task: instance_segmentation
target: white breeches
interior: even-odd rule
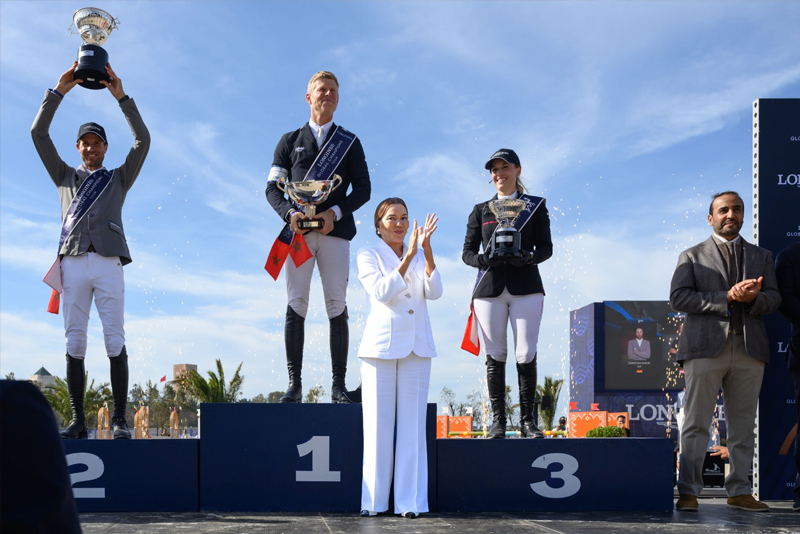
[[[428,511],[428,473],[425,424],[431,367],[431,359],[420,357],[413,353],[404,358],[387,360],[372,358],[362,358],[362,399],[364,446],[361,509],[383,512],[388,510],[389,496],[394,475],[394,513],[410,511],[419,513]]]
[[[491,355],[494,360],[505,363],[508,354],[507,341],[507,325],[510,318],[514,341],[516,361],[521,364],[532,362],[536,356],[539,333],[543,311],[544,295],[540,293],[520,296],[511,295],[506,288],[500,296],[492,298],[475,298],[473,302],[475,313],[482,332],[485,345],[485,354]]]
[[[295,267],[290,255],[287,259],[285,267],[288,299],[288,303],[296,313],[303,317],[307,316],[311,280],[315,263],[319,262],[319,270],[328,318],[338,317],[344,311],[346,304],[346,293],[349,274],[350,244],[348,240],[311,231],[303,236],[312,256],[299,267]]]
[[[107,357],[117,357],[125,344],[124,321],[124,277],[123,268],[119,257],[104,257],[95,253],[87,253],[79,256],[63,256],[61,263],[61,271],[63,290],[61,301],[64,317],[67,351],[71,357],[81,359],[85,358],[87,346],[87,330],[93,296],[95,305],[102,324]]]

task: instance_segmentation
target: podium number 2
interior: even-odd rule
[[[73,453],[66,456],[67,465],[83,464],[87,466],[87,470],[70,474],[70,481],[73,486],[77,483],[95,480],[101,477],[104,472],[104,464],[101,458],[91,453]],[[105,498],[105,488],[73,487],[73,493],[75,498]]]
[[[308,441],[297,446],[299,456],[303,457],[309,454],[312,454],[312,467],[311,471],[296,471],[296,482],[340,482],[340,471],[330,471],[330,436],[314,436]]]
[[[550,465],[555,464],[560,464],[561,470],[550,472],[550,478],[559,479],[563,481],[563,485],[559,487],[554,487],[549,485],[547,480],[531,484],[530,485],[533,491],[542,497],[553,498],[564,498],[569,497],[577,493],[581,487],[580,479],[573,475],[577,472],[579,465],[577,459],[570,455],[561,453],[554,453],[541,456],[532,463],[532,467],[547,470]]]

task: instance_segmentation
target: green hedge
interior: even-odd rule
[[[605,427],[598,427],[590,430],[586,432],[586,437],[625,437],[624,429],[616,426],[609,426]]]

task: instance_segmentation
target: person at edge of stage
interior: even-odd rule
[[[333,172],[341,177],[342,182],[318,208],[314,218],[324,221],[324,227],[311,230],[301,230],[297,224],[308,217],[290,201],[277,185],[280,178],[290,181],[303,181],[326,143],[332,138],[338,128],[332,121],[339,102],[339,84],[335,74],[325,71],[314,73],[308,84],[305,98],[310,107],[311,119],[300,128],[282,136],[276,147],[266,190],[267,199],[280,218],[290,225],[292,231],[303,235],[312,257],[296,268],[291,258],[287,261],[286,280],[288,301],[285,324],[285,342],[289,382],[285,395],[280,399],[281,403],[302,402],[302,372],[305,320],[308,309],[310,286],[314,265],[318,263],[329,324],[332,377],[331,398],[333,403],[348,402],[344,396],[349,342],[348,315],[346,305],[346,295],[350,258],[350,242],[357,233],[353,213],[369,200],[371,191],[369,172],[360,140],[356,138]]]
[[[787,355],[788,369],[791,376],[795,391],[797,419],[800,423],[800,243],[794,243],[777,254],[776,261],[776,274],[778,286],[782,297],[782,301],[779,311],[791,324],[791,330]],[[800,437],[797,432],[795,439],[795,448],[794,455],[795,465],[798,472],[794,487],[794,501],[792,507],[793,511],[800,511]]]
[[[514,354],[518,375],[520,410],[520,429],[522,438],[543,438],[543,433],[538,427],[538,410],[535,402],[537,379],[537,346],[545,293],[538,265],[553,255],[549,218],[544,199],[524,194],[526,190],[521,178],[522,167],[518,155],[512,149],[500,149],[493,154],[485,164],[485,169],[490,171],[497,194],[490,200],[475,205],[469,217],[462,256],[464,263],[478,269],[483,275],[476,284],[473,294],[474,313],[483,335],[485,346],[487,373],[487,383],[493,418],[488,439],[503,439],[506,431],[505,378],[507,354],[507,325],[510,319],[514,340]],[[520,230],[522,255],[508,259],[490,258],[490,241],[499,223],[487,204],[492,200],[523,198],[529,201],[528,211],[533,210],[532,214],[522,213],[517,221],[527,218]]]
[[[685,414],[680,436],[680,445],[677,511],[698,511],[698,495],[704,487],[703,465],[709,441],[709,429],[720,388],[723,393],[730,471],[725,480],[728,507],[756,512],[767,511],[769,507],[752,496],[748,472],[754,455],[756,410],[765,366],[770,360],[769,342],[763,316],[778,310],[782,300],[777,285],[772,253],[766,249],[747,243],[740,235],[744,217],[744,203],[740,195],[732,190],[713,195],[707,219],[714,232],[708,239],[681,252],[671,281],[670,304],[675,311],[686,314],[677,356],[685,371]]]
[[[358,277],[367,295],[368,313],[358,354],[361,360],[364,451],[361,505],[361,516],[369,517],[388,510],[390,490],[394,488],[394,512],[411,519],[428,510],[428,472],[425,425],[432,358],[436,353],[426,301],[440,298],[443,291],[440,275],[435,265],[431,242],[438,220],[435,215],[428,214],[421,228],[414,219],[407,246],[403,241],[409,230],[408,209],[401,198],[388,198],[378,205],[374,218],[376,232],[381,239],[376,247],[359,249],[357,256]],[[422,247],[422,256],[418,255],[418,246]]]
[[[122,82],[108,64],[105,69],[111,81],[101,81],[118,103],[134,137],[133,145],[124,163],[111,171],[108,184],[63,242],[58,252],[61,260],[60,272],[63,289],[60,299],[63,308],[67,350],[67,383],[73,419],[60,436],[65,439],[87,439],[87,427],[84,409],[85,372],[84,362],[87,346],[87,330],[91,305],[93,297],[102,324],[106,351],[110,361],[110,374],[114,408],[110,424],[114,439],[131,439],[125,418],[127,402],[129,374],[124,328],[124,283],[123,266],[132,262],[123,229],[122,208],[128,192],[138,177],[150,147],[150,135],[133,100],[123,90]],[[49,135],[49,128],[57,109],[70,90],[83,81],[74,77],[77,61],[59,79],[54,89],[48,89],[31,129],[34,144],[41,160],[59,192],[63,220],[67,223],[66,216],[82,183],[100,171],[107,176],[109,172],[103,165],[108,145],[105,129],[94,122],[83,124],[78,131],[76,146],[83,163],[77,169],[69,166],[61,159]]]

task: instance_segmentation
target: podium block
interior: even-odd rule
[[[442,513],[479,512],[606,511],[664,511],[673,509],[673,443],[667,438],[585,438],[572,439],[438,440],[438,508]]]
[[[77,508],[79,512],[181,512],[198,510],[198,440],[191,439],[171,440],[67,440],[63,441]]]
[[[205,404],[201,404],[200,486],[200,510],[205,511],[297,512],[357,512],[360,506],[363,449],[362,412],[360,404]],[[428,404],[426,428],[428,444],[429,505],[433,511],[436,505],[436,404]]]

